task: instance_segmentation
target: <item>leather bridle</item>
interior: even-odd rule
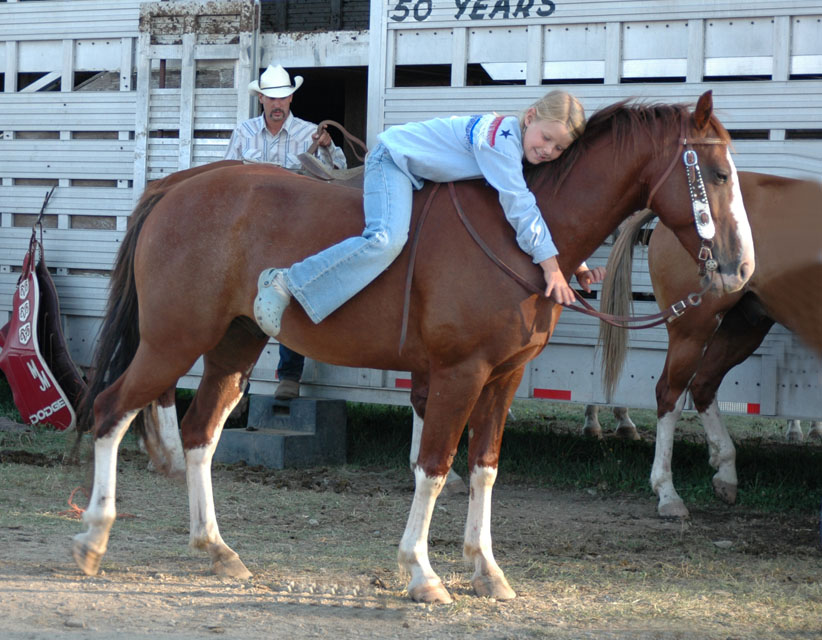
[[[691,145],[726,145],[727,141],[717,137],[687,138],[685,134],[685,122],[683,118],[681,128],[681,135],[678,141],[678,148],[666,170],[650,190],[646,204],[646,209],[652,209],[652,201],[657,192],[674,170],[681,153],[682,161],[685,167],[696,230],[702,241],[698,257],[700,268],[699,275],[707,274],[712,278],[718,267],[718,263],[712,256],[713,239],[715,235],[715,227],[704,183],[698,161],[698,155]]]

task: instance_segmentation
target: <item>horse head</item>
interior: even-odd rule
[[[662,162],[649,165],[642,181],[649,186],[647,204],[676,235],[681,243],[697,261],[708,280],[707,286],[713,284],[714,275],[718,276],[722,291],[729,293],[741,289],[752,275],[755,262],[752,235],[741,193],[739,177],[730,153],[730,135],[714,114],[711,91],[707,91],[699,99],[693,113],[679,105],[679,124],[681,133],[678,140],[667,145],[662,152],[665,156]]]

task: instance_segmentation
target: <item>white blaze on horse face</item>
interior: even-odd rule
[[[735,291],[741,288],[753,274],[755,266],[755,260],[753,238],[747,214],[744,205],[738,173],[729,150],[726,150],[727,162],[731,169],[731,190],[730,210],[736,224],[738,241],[740,246],[739,263],[743,268],[740,274],[722,274],[723,283],[727,292]]]

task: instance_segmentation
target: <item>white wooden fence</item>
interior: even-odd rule
[[[132,208],[147,181],[221,158],[231,130],[250,113],[250,97],[237,86],[245,87],[257,70],[256,42],[259,7],[253,0],[224,0],[215,3],[163,2],[144,3],[137,0],[49,0],[0,4],[0,69],[5,70],[0,109],[0,323],[6,321],[32,224],[50,185],[58,185],[46,211],[45,258],[55,275],[70,353],[79,364],[87,365],[107,295],[108,277]]]
[[[107,277],[133,205],[147,181],[222,157],[229,131],[250,114],[251,103],[244,86],[273,58],[287,66],[368,66],[368,141],[391,124],[441,115],[490,111],[515,112],[558,84],[579,96],[589,112],[626,97],[665,102],[694,101],[705,89],[712,89],[719,116],[734,134],[739,168],[799,177],[822,175],[822,8],[818,1],[747,1],[580,0],[569,2],[538,0],[371,0],[370,32],[259,34],[255,0],[141,2],[137,0],[26,0],[0,3],[0,71],[4,72],[0,113],[0,324],[5,323],[34,218],[50,185],[58,185],[46,215],[45,258],[55,273],[71,354],[80,365],[87,364],[106,296]],[[794,349],[791,336],[778,330],[723,388],[728,406],[759,405],[761,413],[821,415],[817,360],[793,366],[808,354]],[[519,394],[585,402],[602,400],[595,345],[596,321],[565,312],[549,348],[530,367]],[[306,394],[406,403],[408,378],[405,373],[347,369],[308,362]],[[634,333],[629,368],[616,400],[635,406],[654,406],[653,389],[667,342],[664,328]],[[253,391],[271,392],[277,350],[272,342],[255,370]],[[401,86],[407,69],[432,69],[430,86]],[[636,290],[650,291],[646,262],[641,252],[635,263]],[[603,247],[589,262],[603,265],[609,251]],[[799,386],[810,403],[785,390]],[[651,311],[651,302],[637,304],[636,313]],[[183,384],[197,385],[197,367]]]

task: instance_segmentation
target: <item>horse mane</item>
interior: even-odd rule
[[[644,209],[632,215],[619,227],[617,239],[611,251],[606,267],[606,276],[602,283],[601,312],[617,316],[627,316],[630,312],[630,303],[632,299],[632,281],[633,249],[646,224],[657,215],[651,209]],[[628,343],[628,333],[627,329],[600,322],[598,346],[602,352],[602,379],[606,402],[610,402],[624,365]]]
[[[645,136],[651,140],[655,156],[660,154],[667,136],[680,133],[682,120],[690,117],[692,104],[644,103],[632,97],[605,107],[595,112],[588,120],[582,135],[558,158],[551,162],[527,168],[529,183],[545,181],[552,189],[555,196],[580,157],[605,135],[610,135],[614,149],[613,161],[616,166],[624,156],[635,150],[640,139]],[[709,122],[723,142],[730,143],[730,134],[713,113]]]

